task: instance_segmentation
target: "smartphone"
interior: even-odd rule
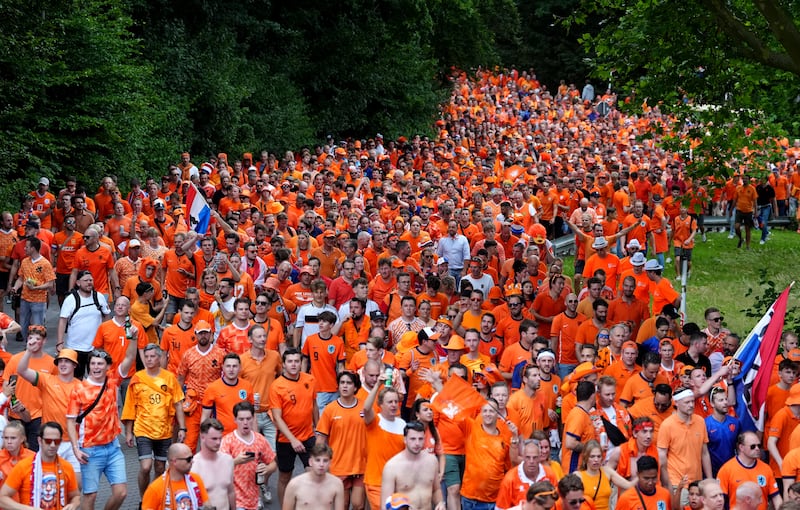
[[[18,375],[14,374],[16,375],[13,375],[9,376],[9,384],[13,384],[12,385],[16,383],[18,379]]]
[[[249,451],[247,451],[245,452],[246,456],[253,458],[255,457],[255,452]]]

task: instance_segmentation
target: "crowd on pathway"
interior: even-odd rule
[[[710,302],[700,324],[679,317],[680,297],[666,274],[680,277],[698,239],[705,241],[704,214],[727,215],[731,234],[750,247],[751,228],[761,226],[761,244],[769,240],[768,218],[795,214],[800,193],[800,141],[773,144],[784,157],[767,177],[752,179],[744,167],[726,183],[691,181],[680,156],[659,148],[658,138],[681,127],[654,107],[635,117],[617,112],[615,95],[563,84],[550,93],[531,72],[480,72],[474,77],[456,73],[451,100],[443,109],[437,137],[351,140],[277,157],[266,152],[230,159],[222,152],[197,165],[187,153],[161,177],[123,183],[107,175],[98,186],[67,177],[58,192],[44,176],[17,211],[0,214],[0,299],[7,298],[15,317],[0,313],[3,370],[0,509],[94,509],[101,475],[112,485],[107,510],[137,496],[143,509],[265,509],[272,499],[267,480],[277,471],[277,499],[282,509],[317,508],[609,510],[800,508],[800,352],[796,333],[786,330],[771,376],[764,434],[744,428],[734,412],[739,336],[723,327],[723,314]],[[567,276],[552,242],[562,235],[575,235],[574,277]],[[121,439],[139,455],[138,494],[129,496]],[[47,340],[46,311],[58,302],[57,338]],[[195,205],[204,199],[211,208],[208,226]],[[25,342],[23,351],[11,356],[6,342]],[[298,458],[307,471],[293,478]],[[55,359],[44,349],[55,342]],[[612,106],[603,116],[599,101]]]

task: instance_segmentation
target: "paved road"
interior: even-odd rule
[[[120,440],[125,455],[128,484],[128,496],[121,510],[136,510],[140,502],[137,480],[138,468],[138,460],[135,448],[127,448],[124,444],[124,437],[120,435]],[[46,322],[48,329],[48,338],[46,351],[54,356],[57,334],[58,312],[57,303],[54,298],[48,310]],[[105,478],[102,478],[95,508],[103,508],[110,494],[110,487]],[[270,479],[270,485],[273,496],[273,503],[267,508],[278,509],[277,496],[277,474],[273,474]],[[24,343],[9,339],[8,351],[12,353],[17,353],[24,349]],[[4,311],[13,317],[13,311],[8,304],[3,303]],[[296,474],[300,472],[302,467],[299,463],[295,470]]]

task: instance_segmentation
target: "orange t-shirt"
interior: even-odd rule
[[[69,383],[62,382],[57,374],[53,374],[37,371],[36,387],[41,394],[42,408],[42,423],[53,421],[59,423],[66,429],[66,422],[67,406],[70,395],[74,389],[80,384],[80,380],[75,378]]]
[[[43,413],[42,406],[42,396],[39,390],[35,389],[28,381],[20,377],[18,380],[16,388],[16,396],[24,405],[29,412],[32,419],[41,418]],[[41,357],[31,357],[29,360],[29,368],[43,374],[57,373],[57,368],[53,365],[54,358],[48,354],[43,352]],[[3,381],[7,381],[11,375],[16,374],[19,362],[24,354],[24,351],[12,356],[8,362],[3,373]],[[10,413],[10,417],[19,418],[14,413]]]
[[[269,393],[269,405],[271,409],[280,409],[282,418],[290,431],[298,440],[304,441],[313,436],[314,432],[312,414],[316,401],[317,390],[315,378],[309,374],[300,373],[297,380],[292,380],[283,375],[279,377],[272,383]],[[277,442],[289,443],[289,439],[278,432],[277,437]]]
[[[72,269],[83,270],[89,270],[94,278],[94,289],[99,293],[106,294],[110,294],[108,273],[114,266],[114,258],[112,253],[107,247],[100,245],[96,250],[92,251],[88,250],[85,246],[81,247],[75,254]]]
[[[21,288],[21,298],[27,302],[46,303],[48,300],[48,290],[44,289],[32,290],[25,283],[30,280],[34,285],[41,285],[45,283],[54,281],[56,279],[54,270],[51,264],[45,257],[40,255],[38,259],[34,262],[29,256],[23,259],[19,267],[18,278],[24,282]]]
[[[224,428],[224,433],[228,434],[236,429],[236,424],[234,419],[233,410],[234,405],[239,402],[245,400],[253,404],[253,391],[252,386],[249,381],[239,377],[234,385],[229,385],[222,377],[210,383],[203,394],[202,405],[204,409],[209,409],[212,411],[211,416],[220,421]]]
[[[327,339],[323,339],[318,333],[309,336],[304,344],[302,348],[302,354],[309,359],[310,372],[316,381],[317,391],[322,392],[338,392],[337,373],[337,364],[341,362],[344,366],[345,358],[345,353],[344,344],[342,340],[339,336],[333,335]]]
[[[790,485],[795,482],[800,480],[800,449],[792,450],[784,456],[780,475],[784,480],[784,487],[787,483]]]
[[[800,422],[800,419],[796,419],[788,406],[783,406],[771,419],[768,434],[768,438],[777,437],[777,442],[776,446],[781,456],[785,456],[790,450],[791,436],[794,430]],[[775,460],[770,455],[770,465],[777,477],[780,475],[780,471]]]
[[[735,198],[735,204],[736,210],[746,213],[752,213],[755,209],[757,197],[757,193],[755,188],[749,184],[747,185],[736,187]]]
[[[61,459],[56,462],[41,462],[41,482],[42,498],[41,507],[53,510],[61,510],[60,495],[61,488],[67,503],[69,503],[69,494],[78,492],[78,482],[73,468],[70,463]],[[35,457],[31,455],[21,459],[8,476],[4,485],[16,490],[16,500],[27,506],[32,500],[34,463]],[[47,503],[44,496],[53,490],[53,501]]]
[[[549,292],[540,292],[533,301],[533,309],[540,315],[546,317],[554,317],[561,313],[566,309],[566,305],[563,299],[559,296],[554,301]],[[551,336],[551,323],[539,320],[538,323],[538,335],[549,339]]]
[[[419,370],[425,368],[434,368],[437,363],[437,356],[435,351],[425,354],[419,351],[418,346],[400,355],[398,363],[398,368],[405,371],[409,379],[406,403],[406,407],[411,407],[417,398],[417,394],[420,389],[427,384],[418,374]],[[419,361],[419,369],[413,372],[410,368],[412,361]]]
[[[343,477],[363,474],[366,468],[367,444],[366,426],[361,416],[363,409],[363,402],[356,400],[351,407],[345,407],[338,399],[325,407],[316,428],[317,433],[325,435],[330,446],[337,453],[331,462],[330,472],[336,476]]]
[[[75,254],[84,244],[83,239],[83,235],[75,231],[67,238],[66,231],[59,231],[54,236],[54,243],[57,247],[56,273],[61,274],[70,274],[74,265]]]
[[[521,437],[529,437],[534,430],[546,430],[551,425],[547,411],[548,407],[548,398],[540,388],[531,398],[522,389],[513,393],[510,397],[507,404],[507,408],[517,413],[520,421],[517,424]]]
[[[124,358],[128,347],[128,341],[125,324],[119,326],[113,318],[102,323],[98,329],[93,342],[93,347],[103,349],[111,356],[113,362],[111,368],[114,374],[117,370]],[[138,349],[144,349],[148,342],[144,326],[136,320],[130,319],[131,325],[137,327],[137,334],[136,341]],[[131,377],[135,372],[135,365],[133,363],[125,377]]]
[[[513,372],[514,368],[520,363],[524,361],[531,361],[532,354],[530,350],[523,347],[519,341],[506,347],[501,358],[499,368],[502,372],[506,372],[508,373]]]
[[[746,467],[739,461],[738,457],[734,456],[729,461],[722,465],[717,475],[721,488],[724,493],[729,495],[730,504],[730,508],[736,508],[736,488],[743,483],[748,481],[758,483],[762,493],[762,501],[758,508],[760,510],[767,510],[770,498],[775,495],[779,494],[778,484],[770,466],[761,460],[756,460],[755,466],[750,467]]]
[[[581,407],[575,406],[569,413],[564,423],[562,444],[564,444],[565,440],[568,435],[577,440],[583,444],[590,440],[595,438],[595,429],[590,415]],[[580,454],[573,451],[567,448],[563,448],[561,464],[565,474],[569,474],[578,470],[578,463]]]
[[[167,487],[165,487],[168,476],[161,475],[151,482],[142,496],[141,506],[142,510],[165,510],[164,501]],[[174,499],[176,503],[172,508],[184,508],[184,504],[190,502],[186,480],[183,478],[177,481],[169,480],[169,492],[174,495]],[[197,485],[197,499],[200,506],[208,502],[208,495],[202,479],[195,473],[190,473],[190,475]],[[191,508],[189,503],[185,508]]]
[[[366,436],[367,440],[366,461],[364,475],[364,485],[381,487],[383,469],[387,461],[405,448],[403,430],[406,422],[399,418],[389,421],[380,414],[376,414],[372,422],[366,424]]]
[[[259,405],[256,412],[268,412],[268,406],[269,390],[273,382],[280,376],[282,369],[282,361],[280,356],[276,350],[267,349],[263,358],[260,360],[255,359],[250,351],[240,354],[241,364],[240,377],[250,382],[253,388],[253,392],[259,394]]]
[[[162,335],[160,346],[168,356],[168,361],[167,368],[170,372],[177,373],[182,357],[186,351],[197,344],[197,340],[193,325],[187,330],[183,330],[180,325],[175,324],[166,328]]]
[[[672,485],[677,485],[683,475],[688,475],[690,480],[697,480],[702,479],[702,466],[700,461],[702,446],[708,443],[708,436],[704,420],[700,416],[692,415],[689,424],[684,423],[676,414],[674,414],[661,423],[657,437],[657,448],[668,450],[668,460],[667,467]]]
[[[618,399],[620,402],[624,402],[630,405],[641,399],[653,396],[653,388],[659,384],[669,384],[669,381],[663,376],[657,375],[652,384],[645,380],[640,371],[634,376],[630,377],[625,383]],[[618,387],[621,385],[618,382]]]
[[[660,281],[652,287],[653,303],[652,308],[653,312],[657,314],[660,313],[667,304],[672,304],[680,295],[672,286],[672,285],[668,279],[662,277]]]
[[[654,494],[648,495],[640,491],[635,487],[629,489],[622,493],[619,497],[616,504],[616,510],[640,510],[667,509],[671,508],[671,496],[670,492],[659,485],[656,485]],[[645,506],[641,505],[643,500]]]
[[[481,416],[473,420],[467,419],[462,422],[466,437],[465,448],[465,468],[462,482],[461,493],[463,497],[482,502],[494,502],[498,495],[501,484],[506,472],[511,468],[511,463],[509,453],[511,434],[505,429],[498,427],[497,434],[491,434],[484,430]]]
[[[163,257],[162,266],[165,272],[164,287],[170,295],[181,298],[185,297],[186,289],[191,286],[195,285],[195,268],[188,254],[177,255],[174,249],[165,252]],[[186,276],[177,270],[181,268],[194,276],[191,277]]]
[[[554,318],[551,324],[550,332],[551,336],[556,338],[556,362],[560,364],[578,364],[577,356],[575,349],[579,328],[586,319],[584,315],[578,313],[575,318],[571,318],[562,312]],[[594,344],[594,339],[592,339],[592,344]]]

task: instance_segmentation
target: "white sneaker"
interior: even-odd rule
[[[761,245],[765,245],[766,243],[766,241],[764,240],[760,240],[759,244]]]
[[[705,233],[703,233],[702,236],[702,240],[703,242],[707,242],[707,237]]]
[[[729,233],[728,238],[729,239],[733,239],[735,237],[734,233]]]
[[[264,492],[264,499],[267,504],[271,503],[272,501],[272,497],[271,490],[269,489],[265,489]]]
[[[672,259],[668,257],[665,261],[666,264],[668,264],[672,262]]]

